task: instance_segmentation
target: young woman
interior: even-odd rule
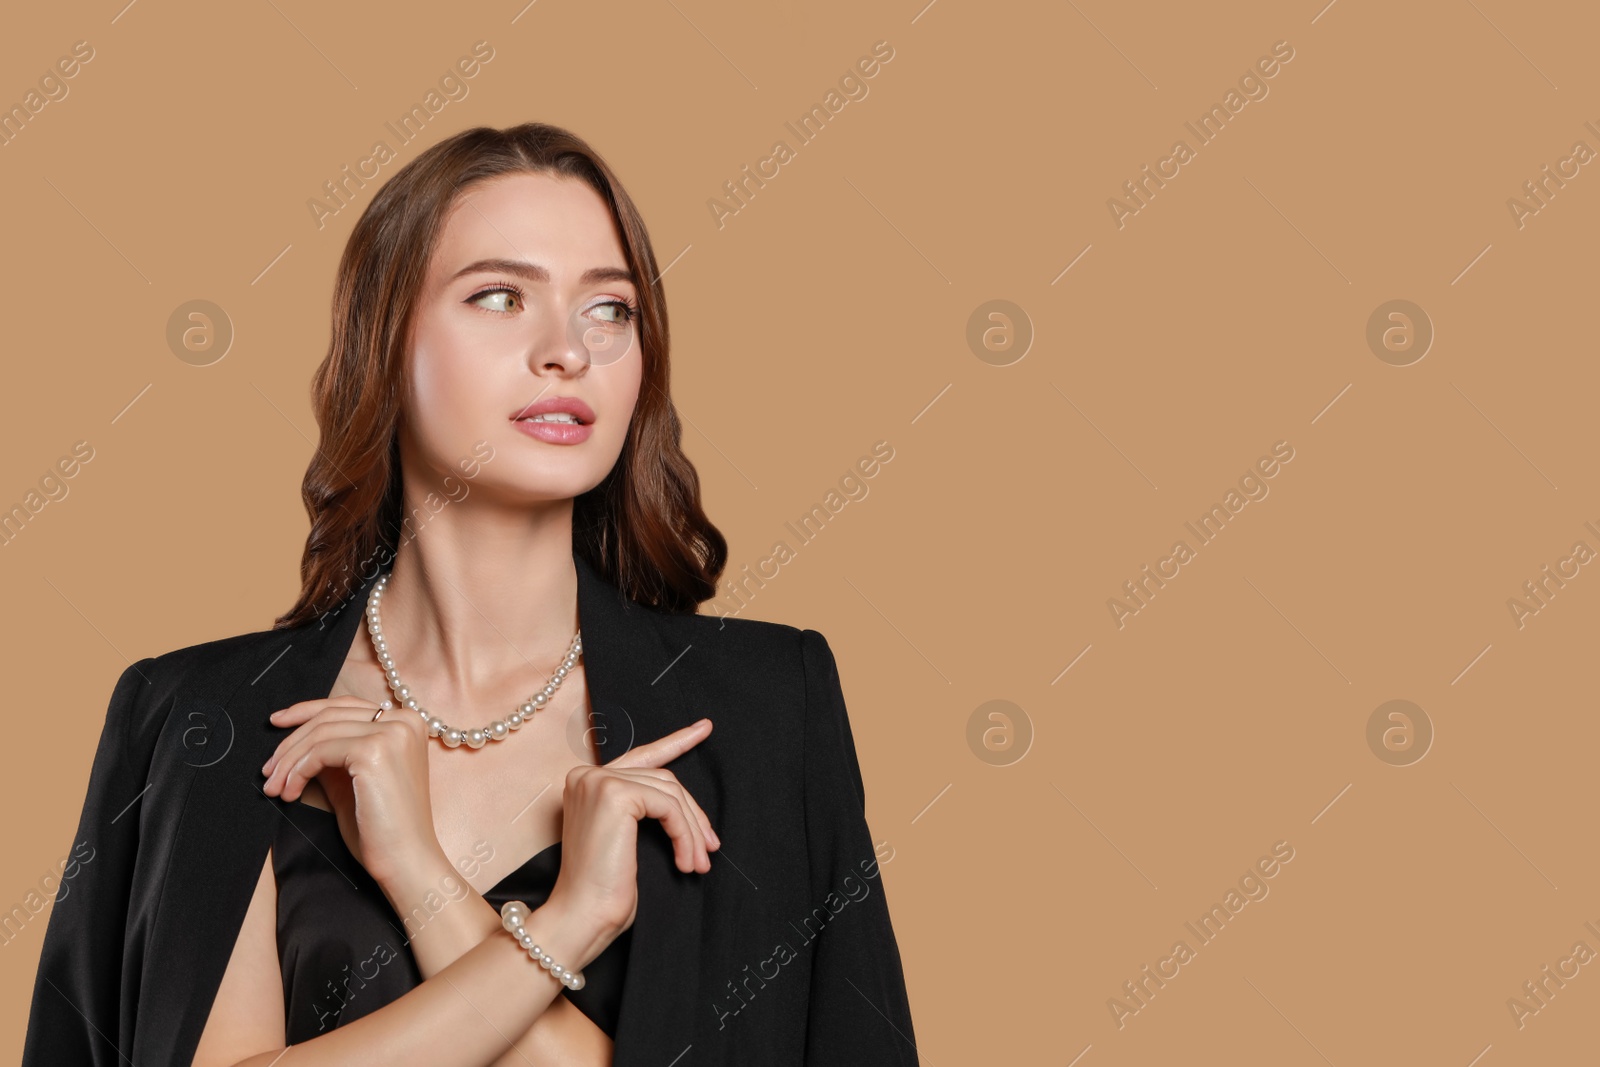
[[[270,628],[147,658],[126,669],[113,691],[78,832],[95,853],[53,904],[36,984],[23,1064],[351,1065],[915,1064],[912,1022],[878,866],[893,850],[869,838],[862,782],[834,658],[822,634],[780,624],[696,614],[725,566],[726,541],[705,516],[668,390],[668,325],[661,279],[643,220],[607,165],[577,136],[547,125],[470,129],[420,154],[378,191],[353,230],[337,273],[331,345],[313,386],[321,439],[302,486],[311,520],[298,602]]]

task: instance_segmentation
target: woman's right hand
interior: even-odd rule
[[[562,859],[559,874],[545,907],[597,932],[596,954],[633,924],[637,909],[637,836],[639,820],[647,817],[659,820],[671,839],[678,869],[703,873],[710,870],[709,853],[721,845],[702,809],[671,772],[661,768],[705,739],[712,730],[711,720],[702,720],[628,752],[605,765],[578,765],[567,774],[563,802]]]
[[[347,695],[302,701],[273,713],[269,719],[274,725],[294,728],[280,743],[261,771],[267,777],[262,792],[296,802],[312,779],[318,782],[332,807],[347,848],[386,891],[431,864],[451,868],[436,835],[431,803],[426,726],[419,716],[403,708],[373,720],[380,705],[365,698]]]

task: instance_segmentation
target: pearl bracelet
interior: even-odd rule
[[[571,971],[558,964],[536,944],[532,935],[524,928],[524,921],[530,913],[525,902],[510,899],[501,907],[502,923],[504,929],[517,939],[533,960],[559,980],[567,989],[580,990],[585,986],[585,980],[581,972]]]

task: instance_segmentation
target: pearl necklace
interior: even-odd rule
[[[529,697],[507,717],[495,720],[481,728],[464,730],[452,727],[423,708],[400,677],[383,635],[378,603],[389,578],[387,573],[375,583],[369,595],[366,608],[367,626],[378,661],[384,670],[390,687],[400,704],[418,712],[426,722],[429,736],[439,739],[446,747],[455,748],[464,743],[474,749],[482,748],[489,741],[503,740],[531,719],[535,712],[545,707],[565,678],[574,668],[582,653],[581,630],[575,634],[565,658],[544,688]]]

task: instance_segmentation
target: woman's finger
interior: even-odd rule
[[[655,769],[640,769],[638,773],[644,773],[675,785],[681,792],[697,819],[709,850],[713,850],[720,847],[720,840],[713,829],[709,818],[693,796],[670,771]]]
[[[320,698],[300,702],[273,712],[268,719],[275,725],[284,726],[300,724],[327,708],[341,707],[364,708],[370,714],[376,711],[379,706],[377,702],[354,696],[340,696]]]
[[[285,749],[269,775],[263,789],[269,796],[275,792],[286,800],[295,799],[289,795],[290,786],[305,755],[332,741],[337,741],[353,737],[364,737],[372,734],[371,724],[356,722],[323,721],[314,725],[294,744]],[[301,775],[302,784],[316,773],[312,773]]]
[[[298,729],[293,736],[282,743],[269,762],[269,768],[263,770],[267,780],[262,785],[263,792],[270,796],[283,794],[288,772],[303,753],[320,738],[326,736],[326,729],[330,724],[325,721],[318,721]],[[345,723],[350,726],[355,724]]]
[[[710,734],[712,727],[710,718],[703,718],[697,722],[649,743],[634,748],[604,765],[610,768],[627,768],[660,767],[692,748]]]
[[[653,780],[633,779],[625,773],[603,774],[596,782],[599,795],[625,805],[633,818],[638,819],[648,816],[659,821],[672,842],[678,866],[686,872],[697,870],[698,864],[694,841],[695,830],[686,810],[676,797],[659,788]]]
[[[279,795],[285,801],[296,800],[309,780],[331,767],[347,767],[352,757],[363,753],[372,741],[375,732],[357,724],[326,724],[327,733],[298,752],[289,754],[273,774],[282,778]]]
[[[675,804],[682,817],[688,854],[685,869],[698,871],[709,870],[709,854],[700,824],[692,813],[686,792],[673,781],[664,781],[646,771],[623,770],[612,773],[663,793]]]
[[[307,731],[321,722],[334,721],[371,722],[378,705],[369,707],[338,704],[330,704],[317,712],[312,718],[298,726],[277,745],[272,755],[263,767],[263,773],[269,774],[287,747],[298,742]]]

